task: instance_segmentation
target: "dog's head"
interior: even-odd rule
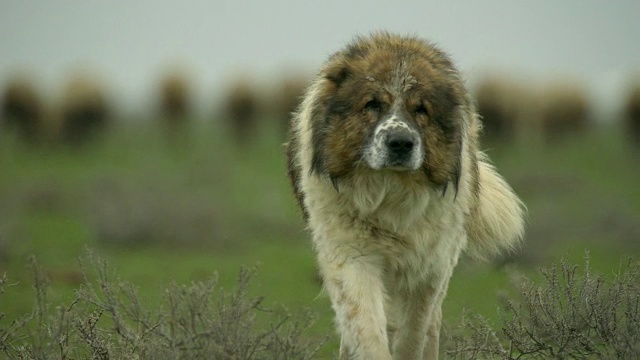
[[[434,186],[445,188],[450,181],[457,186],[459,180],[463,132],[465,128],[465,108],[468,102],[465,88],[448,56],[430,43],[411,37],[398,37],[383,32],[369,37],[358,38],[344,49],[331,57],[325,64],[320,73],[319,91],[312,108],[313,171],[327,175],[335,182],[360,170],[391,171],[425,175],[427,180]]]

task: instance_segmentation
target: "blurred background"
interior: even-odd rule
[[[292,309],[310,308],[321,315],[316,332],[331,333],[332,312],[317,276],[311,247],[287,180],[283,152],[288,118],[305,86],[322,62],[356,35],[380,29],[428,38],[450,53],[466,79],[485,123],[483,147],[529,208],[527,238],[521,250],[489,263],[463,262],[455,274],[445,306],[445,319],[455,320],[465,308],[495,318],[496,294],[508,283],[511,269],[528,272],[564,257],[580,262],[588,250],[592,266],[605,274],[615,272],[620,261],[640,253],[640,21],[640,1],[539,1],[527,6],[510,1],[404,1],[400,2],[210,1],[2,1],[0,5],[0,273],[7,273],[14,286],[0,301],[9,321],[30,309],[33,295],[26,257],[34,253],[49,275],[55,300],[65,301],[83,280],[77,258],[87,246],[102,254],[127,279],[138,284],[151,303],[167,281],[197,281],[218,270],[223,283],[232,286],[240,265],[260,264],[253,291]]]

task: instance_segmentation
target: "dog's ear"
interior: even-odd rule
[[[452,172],[450,181],[453,183],[454,189],[454,198],[456,200],[459,189],[460,180],[462,172],[462,159],[464,155],[465,138],[464,134],[467,130],[469,126],[469,122],[473,120],[469,118],[469,114],[464,107],[458,107],[457,113],[459,117],[459,126],[457,130],[457,136],[456,141],[458,149],[458,155],[455,167]],[[442,195],[446,194],[448,183],[444,185]]]
[[[457,197],[457,196],[459,188],[459,184],[461,176],[462,168],[462,154],[463,148],[462,150],[462,145],[461,143],[460,148],[461,152],[456,166],[453,180],[454,184],[454,192],[455,190],[454,199],[458,198]],[[462,139],[459,141],[462,142]]]
[[[327,80],[320,86],[317,98],[313,105],[311,112],[312,138],[313,152],[310,173],[324,173],[325,169],[325,158],[323,153],[325,134],[327,127],[328,116],[326,109],[330,100],[340,86],[349,75],[350,71],[341,53],[335,53],[327,62],[324,69],[321,71],[323,78]],[[337,183],[337,179],[332,179],[333,186],[338,190]]]
[[[453,175],[452,173],[453,179],[452,177],[451,182],[453,182],[454,190],[454,201],[457,197],[457,196],[459,189],[459,185],[461,174],[462,169],[460,168],[462,167],[461,162],[461,158],[459,158],[457,163]],[[449,182],[448,182],[444,184],[442,191],[442,195],[443,197],[446,193],[448,189]]]

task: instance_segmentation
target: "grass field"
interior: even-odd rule
[[[158,130],[141,125],[114,129],[99,141],[79,149],[44,146],[26,147],[5,133],[0,138],[0,273],[6,273],[10,283],[0,297],[0,310],[8,316],[0,321],[5,324],[30,311],[34,301],[32,274],[28,267],[28,256],[35,255],[51,280],[51,298],[54,303],[68,303],[83,280],[78,259],[88,247],[109,263],[122,278],[137,285],[143,301],[154,305],[169,282],[187,283],[206,279],[217,271],[223,287],[234,288],[240,267],[257,265],[257,274],[251,285],[251,294],[266,296],[266,304],[283,305],[294,313],[309,308],[320,317],[312,333],[333,335],[323,354],[332,354],[337,347],[329,301],[322,291],[315,269],[314,256],[286,177],[282,144],[284,137],[267,126],[241,147],[234,143],[220,125],[198,125],[182,138],[169,140]],[[445,324],[456,323],[465,309],[497,320],[497,297],[507,289],[515,271],[535,277],[537,267],[556,262],[563,256],[580,265],[587,249],[593,269],[606,275],[614,272],[621,260],[640,255],[640,169],[637,158],[630,156],[617,128],[598,128],[565,144],[547,147],[531,138],[512,144],[487,144],[490,157],[527,204],[529,211],[527,236],[523,251],[490,264],[480,264],[464,259],[454,275],[444,307]]]

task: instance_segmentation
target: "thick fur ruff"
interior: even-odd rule
[[[523,204],[478,149],[477,140],[481,125],[464,85],[448,56],[430,43],[417,38],[379,33],[357,39],[326,62],[309,88],[292,121],[288,146],[289,176],[312,237],[325,288],[331,299],[341,340],[341,359],[437,359],[442,304],[450,278],[462,252],[466,250],[477,256],[486,256],[515,247],[523,236]]]

